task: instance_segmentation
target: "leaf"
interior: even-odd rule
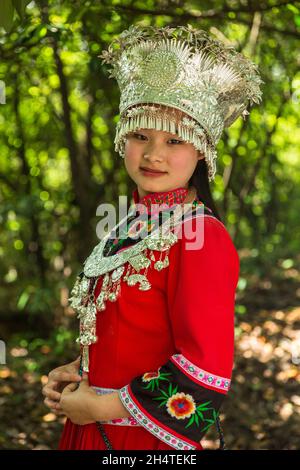
[[[0,26],[2,26],[8,33],[11,29],[13,24],[14,11],[14,8],[11,0],[2,0],[1,3],[1,13]]]
[[[145,390],[147,390],[151,388],[151,383],[147,384],[148,385],[141,387]]]
[[[17,305],[18,310],[23,310],[28,302],[29,298],[29,294],[26,290],[22,292],[19,298]]]
[[[214,420],[210,419],[206,419],[203,421],[211,422],[209,423],[214,424]]]
[[[295,5],[289,4],[287,5],[287,9],[296,14],[300,12],[299,7],[298,9]]]
[[[166,381],[170,382],[168,381],[170,380],[164,377],[160,376],[159,380],[164,381],[162,380]]]
[[[212,409],[206,406],[207,405],[211,403],[211,401],[207,401],[209,402],[206,402],[197,406],[197,410],[200,410],[205,411],[210,409]]]
[[[299,28],[300,24],[300,15],[296,15],[295,14],[294,19],[296,26],[298,26]]]
[[[201,432],[204,432],[205,431],[211,427],[211,424],[208,424],[206,427],[201,430]]]
[[[211,409],[212,408],[201,406],[198,408],[197,407],[197,411],[201,411],[199,410],[203,411],[207,411]]]
[[[23,19],[25,15],[25,9],[28,4],[29,4],[31,0],[12,0],[13,4],[16,9],[17,12],[21,19]]]
[[[188,423],[185,427],[186,428],[190,427],[194,422],[195,418],[195,415],[193,414]]]
[[[150,383],[148,388],[151,390],[152,393],[154,390],[153,383]]]
[[[200,431],[203,432],[210,428],[214,423],[214,421],[210,419],[206,419],[204,420],[210,424],[206,424],[208,425]]]
[[[197,415],[201,417],[202,421],[204,421],[204,417],[203,413],[200,413],[202,412],[197,409],[196,414],[197,412]]]
[[[160,407],[166,404],[166,401],[161,403],[160,402],[159,407]]]
[[[200,405],[198,406],[205,406],[211,403],[211,399],[210,401],[203,403]]]

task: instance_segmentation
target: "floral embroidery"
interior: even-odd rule
[[[150,382],[147,386],[141,387],[144,389],[150,389],[152,392],[156,389],[161,394],[158,396],[151,399],[162,402],[157,406],[160,407],[165,405],[168,413],[173,417],[177,419],[182,419],[191,418],[185,427],[186,429],[194,423],[198,428],[200,424],[199,420],[209,423],[200,431],[202,432],[208,429],[216,420],[218,416],[218,412],[212,407],[207,406],[213,402],[208,401],[197,406],[192,395],[182,392],[178,392],[178,384],[174,388],[167,376],[173,375],[170,373],[160,372],[160,367],[157,372],[147,372],[142,377],[142,382]],[[159,389],[160,381],[166,381],[170,383],[167,391],[160,388]],[[206,417],[205,419],[203,412],[212,410],[213,419]]]
[[[144,382],[152,380],[154,378],[158,378],[159,376],[159,370],[160,370],[159,368],[157,372],[148,372],[143,375],[142,379]]]
[[[138,220],[132,224],[128,230],[128,235],[130,238],[134,238],[140,235],[141,231],[142,233],[143,231],[147,225],[147,222],[143,220]]]
[[[128,237],[132,239],[137,239],[143,237],[147,235],[151,232],[158,228],[158,223],[152,221],[155,219],[152,217],[151,219],[145,220],[140,219],[134,222],[129,228],[127,232],[124,236],[125,240]]]
[[[145,373],[142,377],[142,381],[145,382],[151,382],[146,386],[142,388],[147,389],[151,389],[151,391],[155,391],[155,388],[159,389],[159,382],[162,381],[168,381],[170,380],[166,378],[171,375],[173,374],[169,373],[161,373],[160,371],[160,367],[157,372],[149,372]]]
[[[104,248],[104,256],[109,256],[123,248],[124,244],[128,244],[128,237],[132,242],[142,233],[144,228],[148,234],[158,227],[159,223],[159,215],[168,213],[170,211],[178,204],[182,203],[187,194],[188,190],[185,188],[179,188],[175,190],[158,193],[150,193],[143,197],[139,200],[138,190],[136,188],[133,192],[133,200],[135,205],[130,208],[130,215],[132,210],[134,214],[129,216],[123,227],[119,227],[119,233],[114,235],[117,237],[108,239]],[[133,225],[128,228],[129,224],[136,219],[135,207],[140,208],[139,213],[147,215],[149,216],[144,220],[136,221]],[[199,206],[203,206],[203,203],[197,199],[192,202],[193,207]],[[136,225],[140,222],[144,225],[137,233],[135,230]],[[157,211],[153,210],[157,204],[159,208]]]
[[[189,439],[179,438],[170,432],[166,431],[162,426],[158,425],[153,421],[146,416],[140,408],[136,405],[131,396],[129,392],[128,385],[119,390],[119,396],[122,402],[125,407],[136,419],[142,426],[158,438],[172,447],[179,450],[193,450],[199,448],[194,444],[189,443]]]
[[[177,393],[173,395],[168,399],[166,404],[167,410],[169,414],[177,419],[184,419],[188,418],[195,413],[196,407],[195,402],[192,396],[188,394],[182,393]]]
[[[187,188],[181,188],[181,187],[173,190],[162,192],[158,192],[150,193],[144,196],[140,200],[137,188],[133,191],[132,195],[134,202],[145,205],[148,209],[154,204],[162,204],[164,203],[170,206],[170,205],[182,203],[188,191]]]

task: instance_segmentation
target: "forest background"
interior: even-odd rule
[[[300,70],[300,3],[276,0],[215,0],[209,1],[155,0],[64,0],[0,0],[0,332],[2,354],[6,345],[6,361],[0,367],[0,449],[56,449],[64,418],[54,416],[44,405],[41,390],[50,369],[77,358],[78,321],[68,303],[69,294],[81,264],[96,242],[96,207],[103,202],[116,204],[119,193],[131,197],[134,186],[127,176],[122,159],[115,153],[113,143],[118,114],[119,92],[116,82],[108,78],[108,72],[98,56],[116,36],[133,24],[164,26],[189,25],[209,31],[218,39],[233,45],[257,64],[264,82],[262,105],[253,107],[245,122],[241,117],[226,131],[218,145],[218,173],[211,186],[214,199],[239,253],[241,265],[236,301],[236,350],[232,386],[221,415],[227,447],[234,449],[299,449],[300,429],[299,365],[300,361],[300,226],[299,222],[300,206]],[[211,428],[202,444],[207,448],[217,448],[217,433]]]

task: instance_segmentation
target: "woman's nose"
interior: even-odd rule
[[[151,144],[153,145],[149,145],[145,150],[144,156],[147,160],[152,161],[163,161],[164,158],[161,147],[159,145],[155,145]]]
[[[158,161],[160,162],[163,161],[163,158],[162,158],[156,154],[152,153],[150,154],[148,153],[144,155],[144,157],[146,160],[151,162]]]

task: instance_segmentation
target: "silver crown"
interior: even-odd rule
[[[116,78],[121,92],[120,105],[120,119],[117,126],[115,141],[115,148],[123,157],[126,138],[126,134],[140,128],[152,128],[177,134],[184,140],[193,144],[196,148],[204,153],[208,169],[209,180],[214,179],[216,168],[216,145],[220,139],[224,127],[229,127],[241,114],[244,118],[248,113],[247,106],[261,101],[262,93],[259,86],[263,83],[255,64],[234,49],[209,36],[205,31],[188,27],[164,28],[133,26],[122,32],[100,56],[103,62],[111,65],[110,76]],[[179,124],[175,114],[169,111],[173,109],[181,111],[182,115]]]

